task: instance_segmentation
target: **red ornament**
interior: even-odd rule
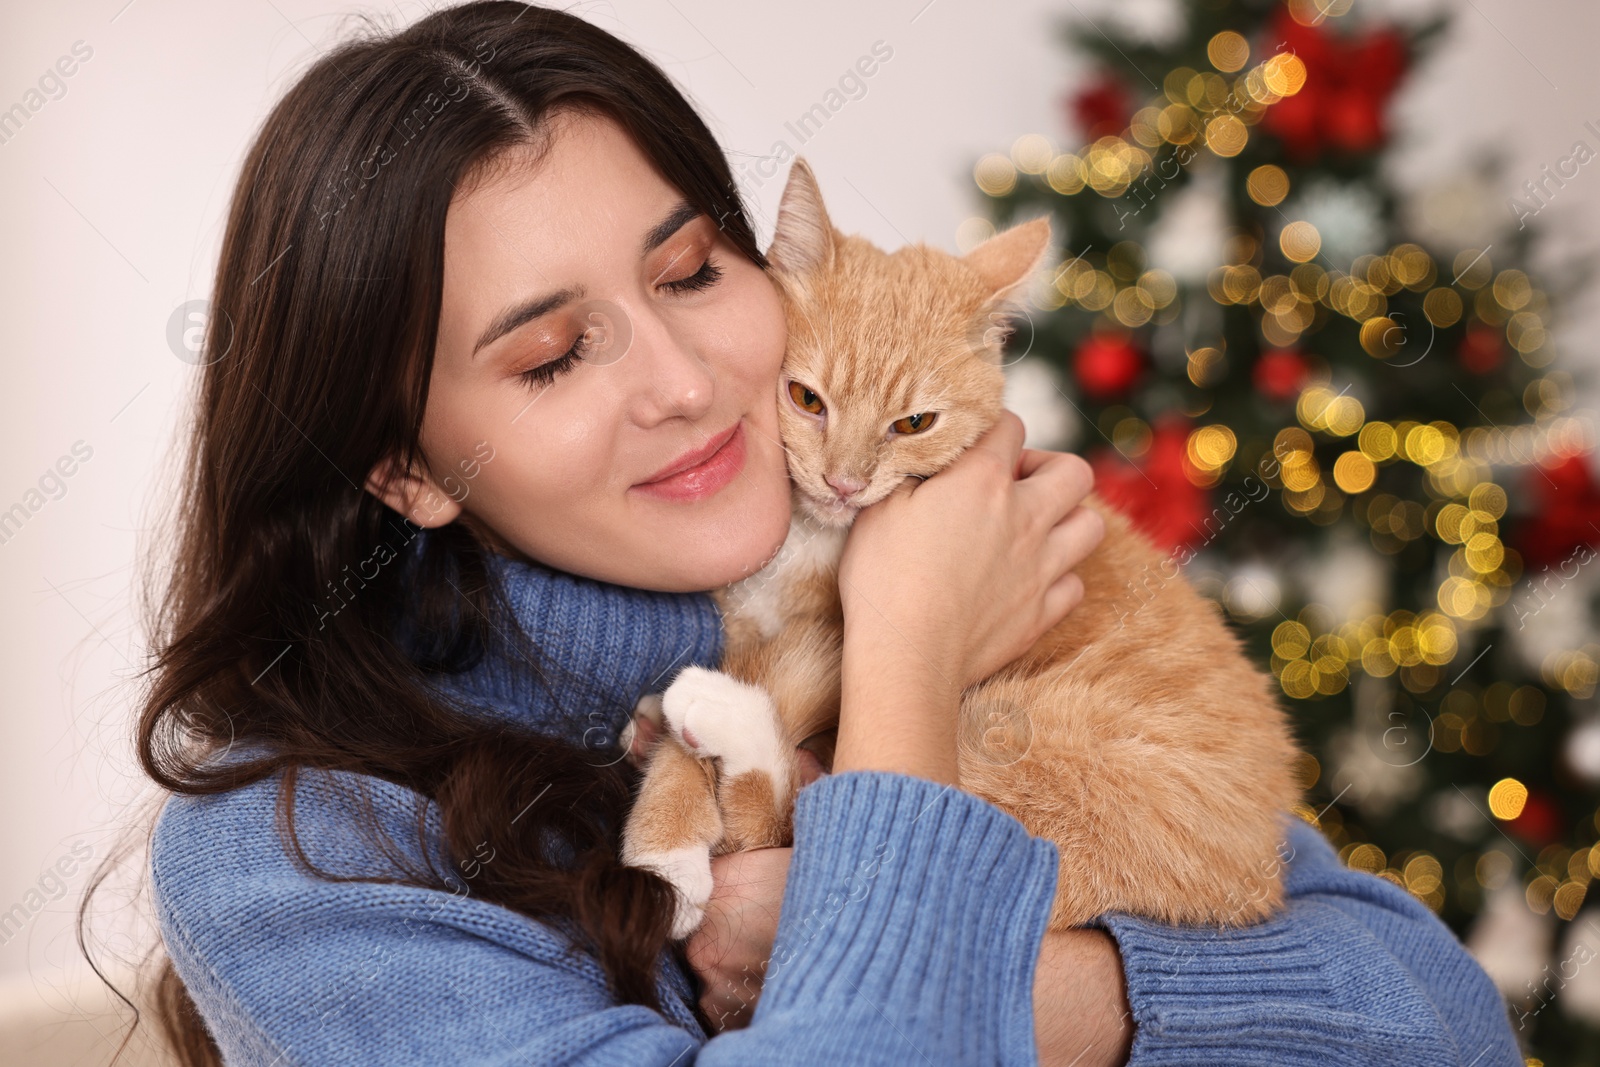
[[[1534,503],[1530,517],[1522,522],[1509,539],[1523,558],[1525,571],[1530,575],[1546,567],[1563,563],[1579,545],[1600,545],[1600,491],[1584,455],[1572,455],[1532,467],[1524,477],[1522,497]]]
[[[1307,361],[1299,352],[1289,350],[1273,349],[1262,355],[1256,363],[1253,374],[1254,384],[1258,391],[1271,400],[1282,402],[1298,397],[1308,373]]]
[[[1121,333],[1095,333],[1086,338],[1078,347],[1074,357],[1074,371],[1079,385],[1084,395],[1097,400],[1111,399],[1123,395],[1135,384],[1143,368],[1143,358],[1139,350]]]
[[[1109,72],[1102,72],[1091,83],[1070,96],[1067,101],[1070,118],[1083,133],[1085,142],[1092,142],[1104,136],[1116,136],[1128,127],[1134,110],[1134,100],[1122,82]]]
[[[1482,374],[1494,370],[1502,363],[1504,355],[1503,333],[1498,329],[1482,324],[1469,325],[1458,352],[1458,357],[1463,367],[1473,373]]]
[[[1265,130],[1282,140],[1289,155],[1296,163],[1312,163],[1329,149],[1358,154],[1373,152],[1383,144],[1387,136],[1385,113],[1390,99],[1405,73],[1406,47],[1402,36],[1386,28],[1358,36],[1338,34],[1321,25],[1305,26],[1293,20],[1287,5],[1280,7],[1266,37],[1265,54],[1293,53],[1306,65],[1306,83],[1298,93],[1270,106],[1261,124]]]
[[[1136,463],[1130,462],[1114,449],[1103,445],[1086,456],[1095,475],[1095,494],[1128,516],[1135,526],[1166,552],[1202,538],[1203,522],[1210,514],[1209,494],[1190,479],[1191,468],[1186,454],[1190,424],[1180,416],[1167,416],[1153,425],[1151,446]]]
[[[1508,825],[1530,844],[1540,847],[1552,843],[1556,838],[1560,819],[1557,805],[1541,791],[1530,791],[1521,812],[1516,818],[1509,821]]]

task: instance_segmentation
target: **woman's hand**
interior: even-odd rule
[[[840,561],[839,574],[846,629],[883,631],[927,666],[933,666],[958,691],[985,678],[1024,653],[1081,599],[1084,584],[1072,571],[1098,543],[1104,531],[1099,513],[1078,506],[1093,486],[1090,465],[1076,455],[1022,448],[1024,429],[1017,415],[1005,410],[995,425],[943,471],[863,510],[854,520]]]
[[[792,848],[767,848],[712,857],[713,889],[704,920],[685,945],[688,960],[704,986],[698,1003],[715,1031],[741,1028],[749,1023],[758,1000],[775,939]]]
[[[1081,600],[1084,585],[1072,570],[1092,552],[1105,533],[1100,514],[1079,505],[1093,486],[1089,465],[1075,455],[1024,449],[1022,420],[1005,410],[995,426],[946,469],[863,510],[855,519],[840,560],[839,577],[845,624],[843,696],[834,770],[886,769],[954,783],[956,718],[961,692],[1023,654]]]
[[[749,1023],[759,996],[775,940],[792,848],[767,848],[712,857],[713,890],[703,922],[686,943],[686,953],[704,988],[698,1003],[716,1031],[741,1028]],[[802,788],[827,773],[811,750],[797,749]]]

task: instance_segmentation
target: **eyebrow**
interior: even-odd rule
[[[580,298],[584,295],[583,287],[570,287],[542,297],[531,298],[506,309],[493,320],[476,342],[472,351],[474,357],[485,347],[530,321]]]
[[[523,325],[584,296],[583,287],[569,287],[541,297],[531,298],[507,308],[490,323],[473,347],[472,355]],[[665,217],[646,233],[641,246],[641,257],[663,244],[687,223],[704,213],[686,200],[680,200]]]
[[[641,256],[646,255],[662,244],[687,223],[702,214],[701,210],[686,200],[680,200],[667,215],[646,234],[641,249]]]

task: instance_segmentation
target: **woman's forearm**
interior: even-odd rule
[[[957,782],[956,743],[961,691],[918,655],[918,650],[893,633],[880,629],[863,634],[846,629],[842,664],[840,718],[832,770],[835,774],[850,770],[878,770],[902,773],[948,785]]]
[[[891,770],[951,785],[957,784],[954,738],[961,694],[905,648],[875,646],[847,634],[842,672],[841,717],[832,771]],[[1112,935],[1098,928],[1046,933],[1039,949],[1033,993],[1036,1040],[1040,1067],[1119,1067],[1126,1063],[1134,1029],[1119,952]],[[945,725],[945,729],[929,729],[930,721]]]
[[[1034,997],[1035,1036],[1040,1067],[1122,1067],[1128,1060],[1134,1031],[1120,955],[1115,940],[1105,930],[1086,928],[1047,932],[1042,941],[1035,974]]]

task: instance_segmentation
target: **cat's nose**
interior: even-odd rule
[[[827,475],[824,480],[831,486],[842,501],[847,501],[853,496],[861,491],[867,484],[865,480],[860,478],[841,475]]]

